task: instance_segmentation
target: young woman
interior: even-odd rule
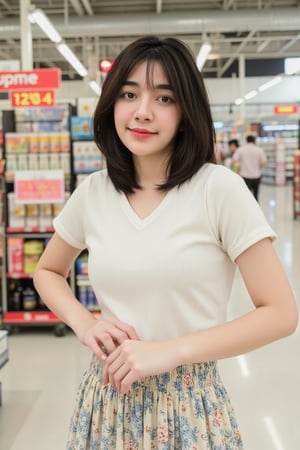
[[[242,450],[242,443],[230,401],[218,373],[216,360],[245,353],[291,334],[297,326],[297,313],[293,293],[272,245],[275,234],[268,224],[260,208],[240,176],[214,162],[214,136],[212,119],[204,83],[189,49],[177,39],[148,36],[135,41],[120,53],[105,81],[94,117],[94,137],[107,162],[107,169],[90,175],[80,184],[54,222],[55,232],[39,262],[34,278],[35,285],[47,306],[73,329],[81,342],[93,352],[92,361],[81,382],[67,446],[68,450],[156,449],[221,450]],[[75,259],[85,247],[89,253],[89,276],[102,311],[101,319],[96,320],[78,301],[65,280]],[[231,322],[226,322],[226,309],[237,266],[241,273],[254,305],[253,310]]]

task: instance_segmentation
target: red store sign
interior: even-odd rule
[[[40,69],[29,71],[14,71],[0,72],[0,91],[17,91],[41,89],[42,90],[52,88],[50,89],[55,89],[60,87],[61,77],[61,71],[56,68],[52,69]]]
[[[274,107],[274,114],[290,114],[297,113],[298,111],[298,106],[296,105],[278,105]]]
[[[53,90],[35,90],[31,91],[11,91],[10,94],[11,106],[15,108],[18,107],[50,107],[55,105],[55,95]]]

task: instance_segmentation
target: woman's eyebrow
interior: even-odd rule
[[[173,91],[173,89],[170,84],[164,83],[160,83],[158,84],[153,86],[154,89],[158,89],[167,90]],[[139,87],[139,83],[130,80],[126,80],[123,84],[123,86],[130,86]]]

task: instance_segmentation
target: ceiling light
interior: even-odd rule
[[[283,77],[279,75],[267,82],[258,87],[259,92],[263,92],[268,89],[276,85],[282,81],[283,79]]]
[[[101,88],[99,84],[95,81],[90,81],[89,84],[90,88],[98,95],[100,96],[101,92]]]
[[[234,103],[237,105],[239,105],[243,103],[244,101],[244,99],[242,98],[237,98]]]
[[[200,72],[204,65],[208,56],[212,49],[212,47],[210,43],[206,41],[202,43],[202,45],[196,59],[197,66]]]
[[[253,90],[249,92],[245,95],[245,99],[248,100],[254,97],[258,94],[257,90]]]
[[[62,41],[62,38],[50,21],[41,9],[35,9],[35,10],[28,14],[28,19],[32,24],[36,23],[52,42],[58,43]]]
[[[57,48],[59,51],[72,66],[78,73],[80,76],[84,77],[87,75],[87,71],[80,61],[72,51],[69,46],[68,46],[63,42],[59,44],[58,43]]]

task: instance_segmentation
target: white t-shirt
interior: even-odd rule
[[[262,171],[262,167],[266,164],[267,160],[264,150],[253,143],[249,143],[245,145],[238,148],[235,152],[232,159],[239,164],[240,170],[239,172],[242,177],[251,179],[260,178]]]
[[[186,183],[169,191],[157,208],[146,219],[140,219],[130,205],[125,194],[116,191],[105,170],[89,175],[75,190],[61,212],[54,221],[55,230],[68,243],[76,248],[89,250],[89,263],[88,268],[90,280],[100,305],[104,318],[113,316],[134,326],[141,339],[158,340],[171,338],[223,323],[226,319],[226,312],[236,266],[234,260],[247,248],[265,237],[275,238],[276,234],[270,227],[262,211],[240,176],[223,166],[207,163]]]

